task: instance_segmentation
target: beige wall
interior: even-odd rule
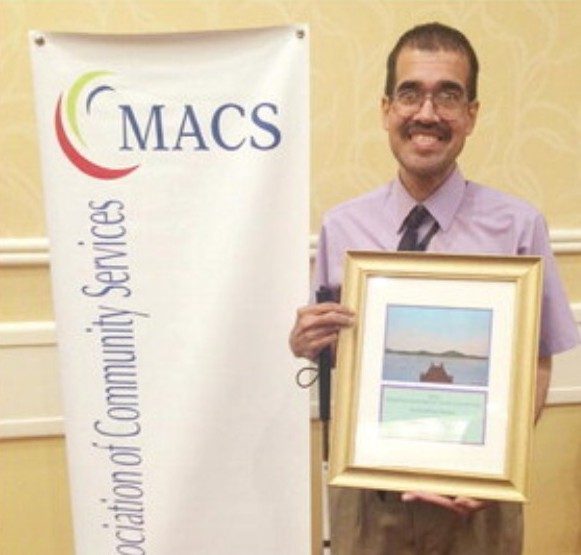
[[[570,249],[557,257],[571,300],[581,302],[581,157],[579,153],[581,130],[581,3],[574,1],[465,1],[288,0],[191,0],[70,0],[0,0],[0,253],[21,254],[10,241],[45,237],[42,197],[26,33],[30,29],[100,32],[165,32],[306,22],[310,24],[312,95],[312,231],[316,233],[323,212],[335,203],[364,191],[391,177],[395,168],[379,123],[378,106],[384,77],[383,66],[388,47],[409,25],[435,19],[461,27],[471,39],[479,54],[482,68],[480,95],[482,105],[479,124],[461,160],[464,173],[474,179],[527,198],[546,214],[551,231],[569,230]],[[62,438],[0,440],[0,554],[66,555],[72,551]],[[527,553],[531,555],[581,554],[581,509],[577,500],[581,497],[581,405],[550,407],[536,433],[534,498],[528,511]],[[0,265],[0,324],[52,320],[47,264],[22,265],[17,262]]]
[[[72,531],[64,450],[64,441],[59,438],[48,438],[38,439],[29,438],[0,442],[0,553],[4,555],[73,555]]]

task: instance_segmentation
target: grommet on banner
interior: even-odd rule
[[[39,35],[34,38],[34,42],[37,46],[41,47],[45,45],[46,41],[44,37],[45,36]]]
[[[302,39],[305,37],[305,33],[304,29],[300,29],[296,31],[296,34],[297,38]]]

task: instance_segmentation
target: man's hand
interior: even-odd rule
[[[306,306],[298,309],[295,323],[289,338],[289,346],[296,357],[303,357],[315,361],[321,350],[328,346],[335,347],[340,329],[354,324],[354,313],[342,305],[332,302],[326,302]]]
[[[546,400],[550,384],[552,363],[552,357],[539,357],[538,362],[536,385],[535,412],[535,424],[539,419]]]
[[[402,500],[405,502],[419,501],[436,505],[450,510],[464,518],[468,518],[470,515],[487,507],[491,503],[488,501],[462,497],[448,497],[426,492],[407,492],[402,494]]]

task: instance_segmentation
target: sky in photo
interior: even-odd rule
[[[445,307],[433,307],[388,305],[386,309],[385,347],[392,350],[442,352],[450,350],[458,351],[467,355],[488,357],[489,353],[492,311],[488,309],[480,309]]]

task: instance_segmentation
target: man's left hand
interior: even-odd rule
[[[402,494],[402,501],[407,502],[419,501],[436,505],[450,510],[464,518],[468,518],[470,515],[483,509],[490,505],[490,501],[476,499],[464,497],[449,497],[427,492],[406,492]]]

